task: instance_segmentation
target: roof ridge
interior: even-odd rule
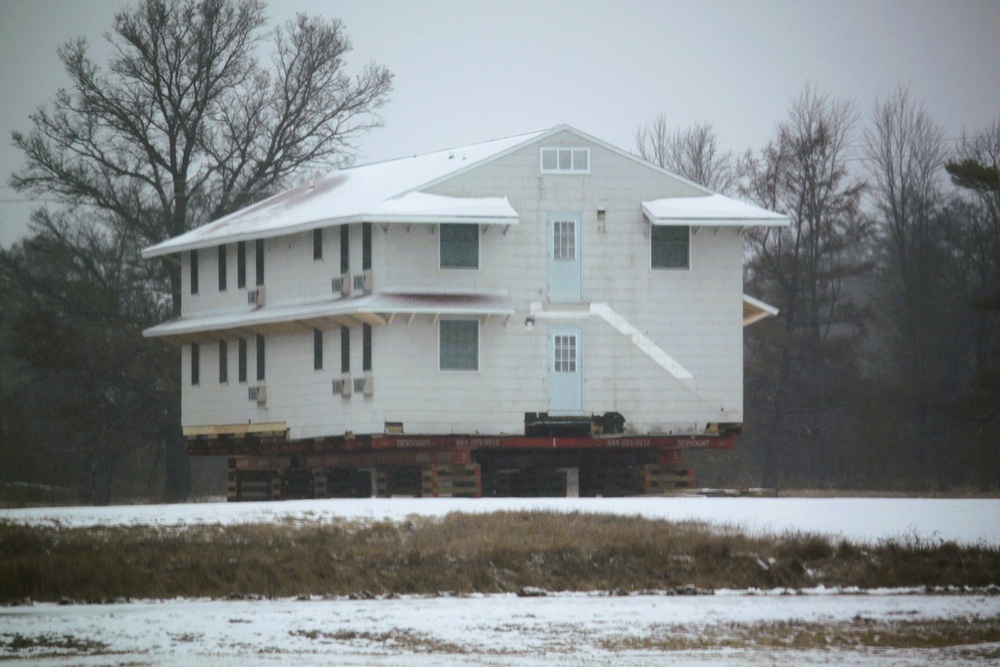
[[[437,154],[471,148],[495,142],[505,141],[517,138],[540,135],[563,125],[558,125],[551,128],[546,128],[525,132],[521,132],[512,134],[455,146],[383,159],[350,166],[339,170],[332,170],[326,174],[330,174],[340,171],[346,171],[399,161],[418,158]]]

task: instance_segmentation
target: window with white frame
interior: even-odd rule
[[[575,373],[577,369],[577,336],[572,334],[566,335],[556,335],[554,338],[554,371],[558,373]]]
[[[479,320],[449,320],[441,319],[439,323],[439,368],[443,371],[478,371],[479,343]]]
[[[479,269],[479,226],[475,224],[441,224],[439,235],[440,242],[439,259],[440,269]]]
[[[560,221],[558,220],[553,222],[553,258],[556,260],[567,260],[571,261],[576,259],[576,225],[574,221]]]
[[[541,147],[540,152],[540,173],[581,174],[590,173],[590,148],[561,147]]]
[[[690,269],[690,226],[653,226],[650,234],[651,244],[651,269]]]

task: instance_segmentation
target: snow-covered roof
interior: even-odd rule
[[[653,225],[692,226],[787,226],[790,220],[787,216],[718,194],[709,194],[704,196],[678,197],[660,199],[642,202],[643,212]]]
[[[207,334],[218,335],[228,333],[234,336],[242,335],[245,331],[296,323],[314,326],[363,322],[378,325],[385,325],[396,315],[471,316],[499,316],[512,315],[516,309],[507,295],[493,292],[439,293],[383,292],[356,298],[333,297],[303,303],[270,305],[264,308],[239,312],[228,311],[197,316],[181,316],[145,330],[143,336],[178,341]]]
[[[209,246],[305,231],[331,225],[362,222],[385,223],[441,223],[518,224],[518,216],[505,197],[461,198],[428,194],[414,191],[488,160],[560,128],[554,128],[470,145],[334,171],[322,177],[276,195],[203,226],[145,249],[142,254],[148,258]]]

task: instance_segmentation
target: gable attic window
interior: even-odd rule
[[[478,320],[450,320],[440,319],[439,324],[439,370],[444,371],[478,371],[479,341],[478,342],[479,324]]]
[[[439,236],[439,264],[441,269],[479,269],[479,226],[475,224],[441,224]]]
[[[561,174],[590,174],[590,148],[583,148],[541,147],[540,152],[540,173]]]
[[[650,236],[651,244],[651,269],[690,269],[690,226],[653,226]]]

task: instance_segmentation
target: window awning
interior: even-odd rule
[[[363,323],[378,326],[388,325],[401,316],[410,324],[417,315],[428,315],[436,321],[441,317],[474,317],[513,316],[515,309],[512,302],[504,293],[419,293],[387,292],[352,298],[334,298],[306,303],[268,306],[255,310],[196,316],[182,316],[145,330],[142,335],[151,338],[159,338],[174,344],[246,337],[254,334],[285,333],[337,326],[356,326]]]
[[[745,294],[743,296],[743,326],[746,327],[759,321],[778,314],[779,309]]]
[[[704,196],[667,198],[641,202],[642,210],[647,219],[654,225],[671,226],[731,226],[736,227],[759,226],[788,226],[789,217],[718,194]]]

